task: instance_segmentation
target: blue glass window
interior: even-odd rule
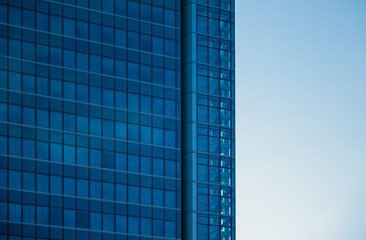
[[[151,143],[151,127],[143,126],[139,127],[141,128],[141,141],[147,143]]]
[[[101,7],[101,0],[90,0],[90,8],[98,10],[102,10]]]
[[[21,205],[19,204],[13,203],[9,203],[8,211],[9,213],[9,220],[12,221],[21,221]]]
[[[164,194],[163,190],[157,189],[153,189],[153,204],[157,206],[164,206]]]
[[[110,27],[103,26],[103,42],[110,44],[114,44],[114,29]]]
[[[10,72],[9,75],[9,89],[16,90],[16,91],[20,91],[21,89],[21,75],[18,73]]]
[[[115,29],[115,43],[117,46],[126,47],[127,45],[127,35],[125,30],[117,29]],[[119,2],[118,0],[117,2]]]
[[[121,139],[126,139],[127,135],[126,123],[120,122],[116,122],[115,126],[116,128],[115,135],[116,133],[116,138]]]
[[[152,45],[153,52],[159,54],[163,54],[163,38],[157,37],[154,36],[152,39],[153,47]]]
[[[37,174],[37,191],[44,192],[48,192],[49,190],[49,179],[48,175],[42,174]]]
[[[115,185],[116,189],[116,201],[126,202],[127,200],[127,189],[126,185],[117,184]]]
[[[34,11],[27,10],[23,9],[23,14],[22,12],[23,20],[23,26],[26,27],[31,28],[35,28],[35,15]],[[3,16],[3,13],[2,14]]]
[[[142,187],[141,190],[141,203],[144,204],[151,204],[151,195],[152,193],[151,188],[146,188]]]
[[[101,230],[101,215],[100,213],[92,212],[90,214],[90,228],[96,230]]]
[[[158,145],[163,145],[163,130],[158,128],[153,128],[153,144]]]
[[[165,115],[172,117],[175,117],[176,115],[176,102],[171,100],[165,100]]]
[[[64,48],[63,52],[64,60],[63,64],[65,67],[74,68],[75,68],[75,52],[70,50],[65,50]]]
[[[128,217],[128,233],[134,234],[138,234],[139,232],[139,218],[137,217]]]
[[[48,31],[49,27],[49,24],[48,15],[44,13],[37,12],[36,20],[37,26],[36,24],[37,28],[37,29],[45,31]]]
[[[91,149],[90,150],[90,166],[99,167],[101,167],[101,152],[99,150]]]
[[[165,146],[172,147],[176,147],[176,132],[171,130],[165,130]]]
[[[35,223],[35,206],[31,205],[23,205],[23,221],[29,223]]]
[[[139,172],[139,157],[135,155],[128,155],[128,171],[135,172]]]
[[[124,171],[127,170],[127,165],[126,154],[116,153],[116,169]]]
[[[61,66],[62,64],[62,50],[60,48],[50,47],[50,63],[52,64]]]
[[[175,11],[170,9],[165,9],[164,12],[165,19],[164,22],[166,25],[173,26],[174,28],[175,24]]]
[[[139,141],[139,126],[135,124],[128,124],[128,139],[134,141]]]
[[[64,226],[69,227],[75,227],[75,210],[65,209],[64,210]]]
[[[134,32],[130,32],[129,30],[128,35],[128,47],[131,48],[135,49],[139,49],[139,37],[138,33]]]
[[[126,109],[126,93],[124,92],[116,91],[115,94],[115,104],[116,108],[125,109]]]
[[[106,168],[113,169],[114,167],[114,153],[112,152],[107,151],[103,151],[103,167]]]
[[[106,231],[114,231],[114,215],[112,214],[103,214],[103,230]]]
[[[62,18],[58,16],[52,15],[50,15],[50,31],[56,33],[61,34],[62,32]]]
[[[24,172],[23,173],[23,189],[28,190],[33,190],[34,192],[35,188],[35,175],[34,173]]]
[[[172,221],[165,221],[165,237],[170,238],[175,238],[176,236],[176,223]]]
[[[37,77],[37,92],[38,94],[47,95],[49,94],[49,80],[47,78],[41,77]]]
[[[156,114],[163,115],[164,113],[164,106],[163,99],[159,98],[153,97],[153,113]]]
[[[139,109],[139,96],[138,94],[128,93],[128,109],[136,111],[140,110]]]
[[[78,52],[77,55],[77,67],[78,69],[87,71],[88,69],[88,56],[87,54]]]
[[[165,191],[165,205],[166,207],[175,208],[176,206],[176,195],[174,191]]]
[[[110,200],[114,200],[114,185],[112,183],[104,182],[103,185],[103,199]]]
[[[114,136],[114,131],[115,127],[114,126],[114,122],[110,120],[103,120],[103,136],[113,138]]]
[[[23,108],[23,123],[29,125],[35,125],[35,110],[34,108],[24,107]]]
[[[21,110],[20,106],[14,105],[10,105],[9,108],[9,120],[10,122],[21,123]]]
[[[97,87],[92,87],[91,85],[90,90],[90,102],[96,104],[101,104],[101,89]]]
[[[153,222],[153,235],[156,236],[163,237],[164,235],[164,221],[162,220],[158,220],[154,219]]]
[[[50,179],[50,191],[51,193],[62,194],[62,178],[59,176],[51,176]]]
[[[141,156],[141,173],[151,174],[152,170],[151,169],[151,158],[147,157],[145,157]]]
[[[75,36],[75,20],[66,18],[64,18],[63,21],[63,31],[65,35],[74,36]]]
[[[139,78],[139,65],[135,63],[131,62],[128,62],[128,78],[131,79],[138,80]]]
[[[86,211],[77,211],[76,216],[77,222],[76,226],[79,228],[89,228],[89,213]]]
[[[77,147],[77,164],[79,165],[83,165],[88,166],[89,164],[89,153],[87,148],[79,147]]]
[[[144,235],[150,236],[152,233],[152,223],[151,219],[145,218],[141,218],[141,226],[144,226],[141,229],[141,234]]]
[[[102,1],[103,7],[103,11],[105,12],[114,13],[114,0],[104,0]]]
[[[122,233],[126,233],[127,231],[127,217],[125,216],[116,215],[116,231]]]
[[[155,6],[153,6],[152,9],[152,13],[153,19],[152,17],[153,22],[154,22],[158,23],[163,24],[163,18],[164,14],[163,12],[163,8]]]
[[[135,186],[128,186],[128,202],[133,203],[139,203],[139,188]]]
[[[21,140],[19,138],[15,138],[9,137],[9,155],[20,156],[21,154]]]
[[[15,171],[9,170],[9,187],[11,188],[20,189],[21,187],[21,173],[19,171]]]
[[[140,3],[136,2],[129,0],[128,3],[128,15],[129,17],[138,18],[139,16],[139,4]]]
[[[140,34],[140,49],[144,51],[151,51],[151,37],[150,35]]]
[[[64,162],[69,163],[73,163],[74,165],[75,161],[75,148],[74,146],[64,145]]]
[[[95,198],[100,199],[101,197],[101,182],[97,181],[90,181],[90,196],[91,198]]]
[[[101,26],[97,24],[94,24],[90,23],[90,40],[100,42],[101,40]]]
[[[7,23],[7,6],[5,5],[0,5],[0,22],[5,23]]]
[[[37,223],[40,224],[49,224],[49,209],[48,207],[38,206],[37,207]]]
[[[35,53],[35,44],[33,43],[23,42],[23,57],[24,59],[34,61],[35,59],[36,54]],[[52,59],[52,53],[54,52],[51,52],[51,61]],[[51,63],[53,63],[52,60]]]
[[[109,89],[103,89],[103,105],[110,106],[114,107],[114,91]]]
[[[152,101],[150,96],[141,95],[140,97],[141,99],[141,104],[140,111],[142,112],[151,113],[151,103]]]

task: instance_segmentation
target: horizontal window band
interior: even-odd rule
[[[180,208],[176,208],[166,207],[151,205],[135,203],[116,201],[108,200],[104,199],[92,198],[76,196],[72,195],[62,194],[58,194],[46,192],[35,191],[19,189],[10,188],[0,187],[1,190],[10,191],[14,191],[24,193],[29,193],[37,195],[45,195],[49,197],[55,196],[53,197],[68,198],[72,198],[76,200],[99,201],[97,202],[116,204],[122,204],[135,206],[142,207],[146,207],[158,209],[168,210],[175,211],[179,213],[181,210]],[[180,192],[176,191],[178,196]]]
[[[133,20],[138,21],[144,23],[149,23],[153,25],[160,26],[177,30],[180,30],[180,27],[174,27],[169,25],[152,22],[135,18],[121,15],[111,13],[89,8],[84,7],[70,4],[59,2],[58,2],[51,0],[42,0],[44,1],[52,3],[70,7],[96,13],[98,13],[110,16],[115,17],[123,18],[129,20]],[[177,14],[177,12],[181,13],[180,12],[175,10],[180,8],[173,9],[169,8],[167,9],[174,10]],[[152,3],[151,6],[153,6]]]
[[[196,94],[197,96],[202,95],[208,97],[216,98],[217,100],[222,99],[228,100],[235,101],[236,98],[234,97],[223,97],[225,96],[211,94],[198,91],[184,91],[186,92],[182,93],[182,96],[192,94]],[[224,79],[219,79],[222,80]],[[197,104],[198,106],[198,103]]]
[[[218,36],[212,35],[207,34],[195,31],[191,31],[189,32],[185,31],[187,32],[182,33],[182,39],[183,39],[189,35],[198,35],[214,39],[218,40],[222,40],[231,42],[231,44],[235,43],[235,40],[234,39],[230,39]]]
[[[237,187],[232,185],[231,186],[222,184],[211,183],[207,182],[197,181],[186,181],[182,180],[182,185],[193,184],[203,185],[212,186],[227,188],[235,189]],[[231,197],[229,198],[233,198],[233,199],[235,198]]]
[[[90,138],[96,138],[102,140],[108,140],[110,141],[127,143],[136,144],[142,146],[146,146],[154,148],[159,148],[165,150],[172,150],[180,152],[181,148],[177,148],[159,145],[150,144],[148,143],[138,142],[130,140],[126,140],[114,138],[105,137],[101,136],[86,134],[82,133],[70,132],[67,131],[48,128],[34,126],[30,125],[15,123],[3,121],[0,121],[1,125],[2,124],[21,127],[27,128],[31,128],[37,130],[48,131],[52,133],[53,132],[72,135],[76,136],[80,136]],[[54,143],[58,143],[62,144],[59,142],[53,142],[49,141],[48,142]],[[78,147],[84,147],[82,146],[78,145],[80,146]],[[42,141],[40,142],[44,142],[46,141]],[[27,139],[29,138],[24,138]],[[69,144],[64,144],[67,145]]]
[[[187,65],[193,64],[196,65],[201,65],[207,67],[215,68],[217,69],[221,69],[229,71],[235,71],[234,65],[233,68],[228,68],[217,65],[213,65],[200,62],[196,61],[194,61],[190,59],[191,60],[188,60],[182,63],[182,66]]]
[[[217,124],[210,123],[206,122],[196,121],[191,120],[189,121],[183,121],[182,119],[182,125],[186,125],[192,123],[204,125],[210,127],[210,126],[218,128],[222,127],[220,128],[223,128],[233,130],[235,130],[235,127],[230,127],[224,126]],[[232,111],[234,110],[229,110]]]
[[[98,170],[104,172],[132,175],[137,176],[146,177],[157,178],[165,180],[170,180],[180,182],[181,178],[170,177],[155,175],[145,173],[141,173],[129,171],[125,171],[116,169],[106,168],[97,167],[84,165],[80,165],[71,163],[57,162],[49,160],[43,159],[24,157],[5,154],[0,154],[0,157],[4,158],[10,158],[23,160],[38,162],[47,164],[51,164],[58,165],[61,167],[66,167],[83,168],[89,171],[94,170]],[[21,171],[28,172],[32,172],[30,171],[26,171],[28,170],[24,169]],[[180,164],[180,161],[176,161],[177,164]],[[15,169],[10,169],[9,167],[6,169],[13,170],[17,170]],[[54,174],[54,176],[60,176],[55,174]],[[90,176],[89,179],[91,179]],[[53,174],[48,174],[51,175]]]
[[[12,90],[3,88],[0,88],[0,91],[5,91],[11,93],[30,96],[34,97],[45,98],[51,100],[58,100],[56,101],[71,103],[83,105],[90,107],[98,107],[102,109],[100,110],[110,110],[118,112],[122,112],[131,113],[148,116],[153,117],[157,117],[171,120],[180,121],[181,119],[182,118],[171,117],[169,116],[156,114],[137,111],[126,109],[118,108],[105,105],[101,105],[93,103],[85,102],[74,100],[67,99],[59,97],[55,97],[46,95],[32,93],[21,91]],[[167,100],[175,101],[177,104],[180,103],[180,100],[173,100],[165,98],[162,99]],[[140,95],[147,96],[142,94],[138,94],[140,97]],[[20,105],[24,106],[24,103]],[[45,109],[43,108],[38,108],[41,109]],[[69,112],[64,112],[67,113],[71,113]],[[128,93],[130,92],[126,92],[124,93]],[[89,115],[86,116],[90,116],[90,113]],[[27,104],[26,107],[28,107]],[[16,105],[18,104],[13,104]]]
[[[235,12],[234,10],[230,10],[225,8],[219,7],[212,5],[207,4],[199,2],[197,2],[191,1],[193,2],[189,2],[188,4],[182,4],[185,6],[190,4],[194,4],[198,6],[203,6],[208,7],[219,10],[224,10],[228,12],[234,13]]]
[[[210,212],[200,211],[182,211],[182,215],[186,214],[195,213],[200,214],[213,215],[223,217],[227,217],[234,218],[236,217],[235,214],[230,215],[226,214],[222,214]]]
[[[136,172],[119,170],[115,169],[108,168],[104,168],[92,166],[73,164],[72,163],[56,162],[54,161],[41,159],[25,157],[10,155],[4,154],[0,154],[0,157],[4,158],[10,158],[23,160],[38,162],[47,164],[51,164],[58,165],[61,167],[68,167],[81,168],[85,169],[89,171],[94,170],[98,170],[102,172],[107,172],[111,173],[122,174],[138,176],[145,177],[158,178],[164,180],[170,180],[180,182],[182,178],[178,178],[162,176]],[[47,175],[59,176],[61,175],[52,174],[49,174]],[[26,171],[28,170],[24,169],[21,171],[28,172],[32,172],[30,171]],[[10,169],[8,166],[6,169],[13,170],[17,170],[15,169]],[[95,179],[91,179],[89,176],[89,180],[93,180]],[[179,164],[178,160],[176,164]],[[86,180],[88,179],[80,178]],[[104,180],[106,182],[110,182],[105,180]],[[3,160],[1,159],[0,159],[1,162]]]
[[[11,57],[3,55],[0,55],[0,59],[1,58],[9,60],[17,61],[25,63],[30,63],[32,64],[46,66],[51,68],[55,68],[63,70],[72,71],[76,73],[82,73],[90,75],[95,75],[95,76],[111,78],[121,80],[148,85],[152,86],[153,87],[160,87],[175,90],[180,91],[181,88],[173,87],[165,85],[156,84],[132,79],[120,77],[113,75],[102,74],[78,69],[74,68],[64,67],[62,66],[45,63],[30,60],[22,59],[24,58],[19,58]],[[180,71],[174,70],[178,73]],[[29,73],[25,73],[23,74],[27,74]],[[94,86],[96,85],[92,85],[90,86]]]
[[[159,237],[151,235],[144,235],[136,234],[124,233],[107,231],[97,230],[93,230],[89,228],[83,228],[69,227],[53,225],[40,224],[32,223],[20,222],[12,221],[0,220],[0,223],[13,224],[17,224],[29,226],[39,227],[43,227],[53,229],[67,230],[74,231],[81,231],[88,232],[91,234],[93,233],[110,234],[121,236],[138,237],[144,237],[152,239],[171,240],[179,240],[182,238],[173,238]],[[176,221],[177,225],[181,221]]]
[[[156,53],[146,51],[132,48],[125,47],[113,44],[105,43],[87,39],[72,36],[63,34],[56,33],[48,31],[40,30],[32,28],[25,27],[17,25],[2,23],[4,22],[0,22],[0,25],[16,28],[24,30],[31,31],[38,33],[46,34],[54,36],[62,37],[63,38],[70,39],[78,41],[81,41],[94,44],[100,44],[98,45],[112,47],[116,49],[122,49],[139,53],[147,54],[153,56],[154,56],[180,61],[180,57],[175,57],[167,55]],[[167,38],[167,39],[179,42],[178,40],[171,39]],[[124,30],[126,29],[122,29],[120,30]],[[43,45],[45,44],[40,44]],[[49,46],[51,45],[46,45]]]

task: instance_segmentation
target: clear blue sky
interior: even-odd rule
[[[236,0],[236,44],[237,174],[237,240],[366,240],[366,0]]]

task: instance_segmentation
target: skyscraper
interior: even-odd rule
[[[234,9],[233,0],[42,0],[0,0],[0,239],[130,239],[235,239],[234,164]]]

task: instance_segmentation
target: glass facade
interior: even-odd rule
[[[104,239],[127,240],[179,239],[196,240],[210,239],[235,240],[235,200],[234,29],[234,0],[0,0],[0,240],[71,239],[100,240]]]
[[[183,16],[182,21],[182,79],[182,180],[183,225],[182,229],[183,239],[196,239],[200,240],[213,239],[231,240],[235,239],[235,112],[234,41],[234,0],[182,0],[182,7]]]
[[[0,239],[69,239],[181,239],[180,162],[181,154],[180,75],[180,0],[0,0]]]

